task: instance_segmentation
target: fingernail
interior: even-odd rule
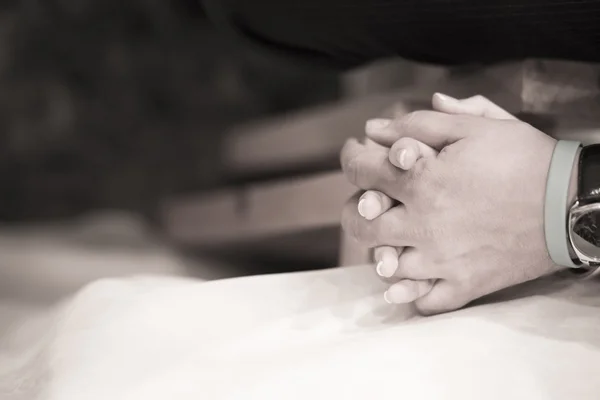
[[[384,265],[383,261],[379,261],[377,264],[376,269],[376,271],[379,276],[383,276],[383,265]]]
[[[393,303],[390,298],[390,296],[387,290],[384,294],[384,300],[389,304],[393,304]]]
[[[384,259],[382,259],[377,263],[376,267],[376,271],[379,276],[385,278],[389,278],[393,276],[395,272],[396,267],[390,268],[389,268],[391,264],[390,263],[386,263]]]
[[[398,156],[398,160],[399,164],[402,168],[406,168],[405,162],[406,160],[406,155],[407,151],[406,149],[402,149],[399,153]]]
[[[365,218],[369,220],[373,220],[374,219],[380,215],[382,210],[382,207],[380,199],[376,196],[378,198],[372,198],[370,202],[370,206],[369,208],[369,204],[365,204],[364,210],[365,214]]]
[[[398,267],[398,261],[397,257],[389,253],[384,253],[381,261],[382,263],[380,276],[387,278],[390,278],[394,276]]]
[[[376,119],[371,119],[367,121],[365,126],[365,130],[367,134],[376,134],[381,132],[390,126],[393,120],[389,119],[378,118]]]
[[[382,210],[382,202],[378,195],[368,192],[359,200],[358,208],[359,214],[363,217],[368,220],[373,220],[381,214]]]
[[[382,262],[382,264],[383,264],[378,272],[379,275],[384,278],[390,278],[395,274],[390,271],[391,270],[386,270],[385,265],[386,264]]]
[[[365,213],[365,199],[361,199],[358,204],[358,211],[359,213],[362,217],[366,218]]]

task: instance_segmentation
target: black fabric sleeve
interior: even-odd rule
[[[299,62],[345,69],[355,67],[378,59],[397,56],[418,61],[439,64],[487,63],[512,60],[528,57],[566,59],[585,61],[600,61],[600,0],[329,0],[203,0],[207,13],[216,25],[257,48],[276,55],[292,63]]]

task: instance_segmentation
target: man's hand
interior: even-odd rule
[[[389,153],[382,148],[364,146],[355,141],[348,141],[342,153],[342,166],[349,180],[360,188],[385,193],[401,203],[373,220],[367,220],[358,213],[358,197],[351,200],[344,211],[343,226],[361,242],[371,247],[380,246],[406,247],[399,259],[396,276],[402,279],[434,282],[433,287],[421,284],[422,296],[415,303],[423,313],[435,313],[459,308],[474,299],[497,290],[539,277],[556,269],[547,255],[543,231],[543,207],[546,176],[555,141],[527,124],[510,118],[510,114],[503,120],[461,115],[452,115],[431,111],[420,111],[386,124],[370,127],[369,138],[384,146],[393,146]],[[395,143],[402,138],[412,138],[440,151],[440,155],[431,155],[420,158],[409,171],[400,170],[402,147]]]
[[[399,256],[403,248],[387,246],[375,247],[374,257],[376,264],[376,271],[381,277],[396,280],[385,295],[387,301],[397,303],[409,303],[426,294],[431,290],[434,280],[418,281],[407,279],[393,279],[398,267]],[[504,119],[517,120],[514,116],[481,95],[459,100],[436,92],[432,100],[432,106],[434,110],[450,114],[470,115],[498,119]],[[436,151],[423,143],[411,138],[404,137],[394,144],[398,147],[400,156],[397,165],[401,169],[410,170],[419,158],[438,155]],[[358,209],[360,215],[370,220],[374,219],[395,205],[395,201],[383,193],[376,191],[368,190],[359,198]],[[390,123],[389,120],[374,119],[366,122],[366,131],[376,130],[380,125]],[[386,148],[368,139],[364,142],[371,147]]]
[[[450,114],[456,114],[478,116],[497,119],[506,119],[517,120],[514,116],[486,98],[479,95],[464,99],[456,99],[436,92],[432,100],[432,106],[434,110]],[[404,170],[409,170],[413,167],[417,160],[423,157],[436,156],[438,152],[421,142],[411,138],[404,137],[394,144],[398,147],[400,155],[397,166]],[[359,200],[358,211],[364,217],[371,221],[396,204],[390,197],[380,192],[369,190],[364,193]],[[398,259],[400,252],[404,249],[387,246],[375,247],[375,259],[377,272],[381,277],[390,278],[394,276],[398,265]],[[411,280],[403,280],[393,285],[388,293],[390,300],[412,302],[421,295],[423,286]],[[390,120],[374,119],[367,121],[365,129],[369,131],[389,122]],[[372,147],[387,148],[367,139],[364,143]]]

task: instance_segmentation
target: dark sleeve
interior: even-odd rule
[[[347,69],[379,59],[394,56],[436,64],[485,63],[511,60],[529,57],[570,59],[584,61],[600,61],[600,0],[329,0],[204,0],[208,15],[218,26],[258,49],[292,61]]]

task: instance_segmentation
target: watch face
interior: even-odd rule
[[[585,211],[578,215],[573,222],[571,240],[574,247],[583,254],[594,259],[600,259],[600,209],[593,208]]]

